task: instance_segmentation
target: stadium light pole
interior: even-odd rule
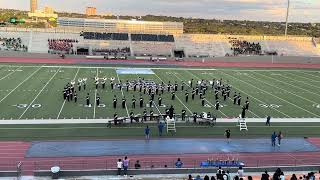
[[[285,30],[285,36],[287,36],[288,24],[289,10],[290,4],[290,0],[288,0],[287,7],[286,19],[286,23],[285,27],[286,25]]]

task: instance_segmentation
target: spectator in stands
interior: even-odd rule
[[[127,172],[129,165],[129,160],[126,155],[123,161],[123,162],[124,176],[127,176]]]
[[[269,180],[270,175],[269,175],[267,171],[265,171],[263,175],[262,173],[261,180]]]
[[[211,176],[211,180],[216,180],[215,176]]]
[[[193,179],[192,175],[188,175],[188,180],[193,180]]]
[[[235,180],[239,180],[239,176],[236,175],[236,177],[235,175],[233,179]]]
[[[217,172],[216,176],[218,180],[222,180],[223,178],[223,172],[224,172],[220,166],[217,171]]]
[[[280,180],[280,176],[281,172],[282,172],[280,168],[278,168],[273,175],[272,179],[275,180]]]
[[[205,175],[204,180],[210,180],[209,176],[207,175]]]
[[[244,177],[244,171],[242,167],[243,166],[240,166],[237,172],[237,173],[240,178]]]
[[[231,176],[229,171],[228,169],[226,173],[228,180],[231,180]]]
[[[118,172],[117,170],[117,175],[120,176],[121,175],[121,171],[123,166],[123,161],[122,163],[121,159],[118,159],[117,166]]]
[[[285,177],[283,172],[281,172],[280,175],[280,180],[285,180]]]
[[[291,178],[289,179],[292,180],[298,180],[295,174],[292,174]]]
[[[135,169],[141,169],[141,166],[139,160],[137,160],[134,166],[135,166]]]
[[[202,180],[200,176],[201,175],[197,175],[195,179],[193,180]]]
[[[253,180],[252,176],[248,176],[247,180]]]
[[[175,164],[176,168],[182,168],[183,164],[183,163],[179,157]]]

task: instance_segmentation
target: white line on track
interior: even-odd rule
[[[262,76],[273,80],[276,81],[283,83],[288,85],[302,90],[309,93],[313,94],[317,96],[320,96],[319,94],[315,93],[303,88],[297,86],[283,81],[270,77],[260,73],[256,73],[254,74],[258,74]],[[280,89],[285,90],[285,91],[301,98],[310,102],[317,103],[313,101],[305,98],[301,96],[286,90],[281,88],[277,86],[273,86],[276,87]],[[250,75],[249,77],[251,77]],[[268,84],[267,82],[266,84]]]
[[[97,91],[97,87],[95,90],[94,106],[93,119],[97,118],[96,117],[96,105]],[[99,68],[96,69],[97,72],[96,77],[100,76],[99,75]]]
[[[47,80],[47,82],[36,96],[32,101],[27,107],[23,113],[19,116],[19,121],[27,111],[32,105],[34,102],[43,91],[46,87],[56,75],[59,71],[61,68],[62,67],[60,67],[49,80],[48,82]]]
[[[320,116],[312,112],[308,111],[308,110],[301,107],[282,98],[275,95],[271,93],[269,93],[269,92],[257,87],[258,86],[255,86],[247,82],[240,79],[236,78],[233,76],[226,73],[223,74],[225,74],[236,79],[249,85],[255,88],[261,90],[259,91],[265,92],[265,93],[270,95],[289,104],[290,104],[295,107],[309,113],[310,114],[314,115],[312,116],[320,117]]]
[[[193,112],[182,102],[178,96],[176,96],[179,102],[189,111],[192,116],[193,114]],[[156,75],[158,79],[166,85],[168,85],[155,73],[154,72],[155,77]]]
[[[0,103],[3,101],[12,93],[18,88],[25,82],[28,80],[43,67],[39,66],[41,67],[37,66],[40,67],[36,70],[30,75],[19,84],[13,89],[4,97],[0,100]]]
[[[250,75],[246,76],[249,77],[255,80],[263,83],[269,85],[267,86],[272,86],[276,88],[281,89],[281,90],[293,95],[298,97],[306,101],[308,101],[312,103],[317,104],[317,102],[310,100],[299,95],[289,91],[285,89],[279,87],[275,85],[271,84],[259,79],[254,77]],[[267,77],[269,76],[261,75]],[[274,80],[277,80],[275,79],[271,78]],[[289,85],[288,82],[287,84]],[[257,72],[256,74],[258,74]],[[279,81],[278,79],[277,81]]]
[[[129,112],[127,106],[127,102],[126,101],[125,106],[127,114],[127,117],[131,116],[129,114]],[[116,72],[117,77],[118,81],[119,84],[120,82],[120,79],[118,73]],[[123,90],[121,87],[122,98],[124,98],[124,95]],[[114,69],[115,71],[117,70],[115,69]],[[122,84],[120,84],[120,85],[121,85]]]
[[[216,105],[213,105],[210,101],[205,98],[205,101],[212,106],[213,109],[215,106]],[[218,110],[219,112],[227,118],[228,118],[228,116],[220,110]],[[176,77],[177,78],[180,80],[183,80],[179,77],[174,73],[173,73]],[[190,87],[190,86],[187,82],[186,84]]]
[[[66,102],[66,101],[65,99],[61,107],[56,119],[59,119],[62,111]],[[79,72],[80,68],[78,68],[76,73],[73,79],[74,82]]]
[[[6,78],[12,74],[16,72],[16,70],[20,69],[22,66],[19,67],[5,76],[0,79],[0,81]]]

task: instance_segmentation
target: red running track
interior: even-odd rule
[[[316,69],[320,68],[320,64],[313,64],[291,63],[265,63],[257,61],[258,62],[204,62],[184,61],[180,62],[176,61],[167,61],[153,62],[142,60],[103,60],[81,59],[76,59],[70,58],[64,59],[34,58],[6,57],[0,57],[0,62],[5,63],[22,63],[45,64],[88,64],[92,63],[93,64],[98,63],[96,64],[111,63],[126,63],[130,64],[131,63],[149,65],[174,65],[184,67],[228,67],[251,68],[303,68]]]
[[[139,159],[143,168],[151,168],[152,164],[156,168],[164,167],[166,164],[169,168],[174,167],[174,163],[178,157],[181,158],[184,163],[184,167],[199,167],[200,161],[206,161],[208,158],[213,159],[238,159],[244,162],[249,167],[275,166],[296,165],[320,165],[320,152],[305,152],[283,153],[230,153],[208,154],[188,154],[166,155],[161,154],[157,155],[149,155],[129,156],[131,162],[130,166],[133,167],[135,161]],[[0,142],[0,171],[15,171],[18,162],[22,162],[22,170],[23,175],[33,175],[33,172],[37,170],[48,170],[53,166],[57,165],[66,170],[104,169],[114,169],[116,166],[116,162],[118,158],[124,158],[120,156],[84,157],[75,157],[53,158],[25,158],[26,153],[31,144],[30,142]],[[320,138],[310,138],[309,141],[320,147]]]

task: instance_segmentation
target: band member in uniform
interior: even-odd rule
[[[151,109],[150,114],[150,121],[153,121],[154,113]]]
[[[216,100],[219,99],[218,96],[219,91],[216,89],[215,90],[215,98]]]
[[[227,97],[227,93],[225,91],[223,94],[224,101],[226,101]]]
[[[171,106],[169,109],[169,116],[171,120],[173,118],[174,110],[174,109],[172,105]]]
[[[153,90],[151,93],[151,98],[153,102],[154,100],[155,94]]]
[[[188,102],[188,99],[189,95],[187,91],[185,94],[185,101]]]
[[[140,108],[143,108],[144,104],[143,106],[144,102],[143,104],[143,98],[144,97],[140,96],[140,100],[139,105],[140,103]]]
[[[184,91],[184,84],[185,84],[183,80],[181,83],[181,91]]]
[[[99,82],[98,77],[95,82],[96,89],[98,89]]]
[[[147,121],[147,113],[146,109],[144,109],[143,114],[143,120],[144,122]]]
[[[77,103],[77,93],[75,91],[74,98],[74,102]]]
[[[219,110],[220,105],[219,101],[216,101],[216,106],[215,104],[216,110]]]
[[[161,94],[158,98],[158,104],[160,108],[162,105],[162,99]]]
[[[169,116],[170,112],[169,113],[169,109],[165,109],[165,114],[166,114],[165,118]]]
[[[126,86],[126,90],[128,93],[129,89],[129,83],[127,79]]]
[[[190,83],[190,87],[193,88],[193,79],[191,79]]]
[[[97,95],[96,100],[96,105],[99,106],[100,104],[100,99],[99,95]]]
[[[194,100],[195,96],[196,93],[194,89],[192,91],[192,100]]]
[[[146,94],[146,86],[144,86],[143,93]]]
[[[160,94],[159,93],[159,86],[157,84],[155,88],[156,95]]]
[[[69,94],[70,100],[71,101],[73,101],[73,92],[71,90]]]
[[[134,92],[136,92],[136,90],[137,84],[135,82],[133,88]]]
[[[202,106],[206,105],[205,104],[205,99],[206,98],[202,97],[201,102]]]
[[[237,102],[240,107],[241,104],[241,97],[240,92],[237,97]]]
[[[198,85],[195,89],[196,95],[200,94],[199,93],[199,90]]]
[[[171,85],[169,80],[169,84],[167,84],[167,91],[170,92]]]
[[[114,83],[112,79],[110,83],[111,87],[111,90],[115,89],[114,88]]]
[[[134,114],[131,110],[129,117],[130,115],[130,122],[132,125],[134,118]]]
[[[80,93],[81,89],[81,82],[78,82],[78,90]]]
[[[125,97],[123,98],[122,99],[122,107],[123,109],[126,108],[126,101]]]
[[[161,88],[160,91],[161,89],[161,94],[165,93],[164,92],[164,88],[162,84],[160,87]]]
[[[90,104],[90,99],[89,94],[88,92],[86,99],[86,105],[89,106]]]
[[[172,100],[175,100],[175,92],[173,90],[171,94],[172,96]]]
[[[149,102],[149,106],[150,108],[154,106],[152,106],[153,102],[153,101],[150,97]]]
[[[235,105],[237,101],[237,93],[235,91],[233,98],[233,104]]]
[[[117,99],[116,95],[114,95],[113,102],[113,108],[116,109],[117,105]]]
[[[200,99],[202,99],[203,95],[202,91],[200,91],[199,96]]]
[[[134,108],[135,110],[136,104],[136,100],[134,95],[133,94],[132,103],[132,108]]]
[[[86,81],[83,81],[83,89],[86,90]]]
[[[66,96],[68,103],[70,100],[70,95],[68,90]]]
[[[114,115],[114,125],[117,125],[118,123],[118,116],[116,112]]]
[[[175,93],[178,89],[178,85],[177,82],[175,82],[174,89]]]
[[[102,84],[102,88],[105,89],[105,85],[106,83],[105,79],[103,79]]]
[[[65,89],[63,92],[63,99],[66,100],[67,98],[67,93]]]
[[[182,116],[182,121],[185,121],[186,115],[186,110],[183,109],[182,111],[181,118]]]
[[[196,123],[197,123],[197,113],[195,111],[193,114],[193,122]]]
[[[246,114],[246,106],[245,104],[242,108],[241,118],[245,118]]]
[[[247,97],[245,102],[246,110],[249,110],[249,98]]]

